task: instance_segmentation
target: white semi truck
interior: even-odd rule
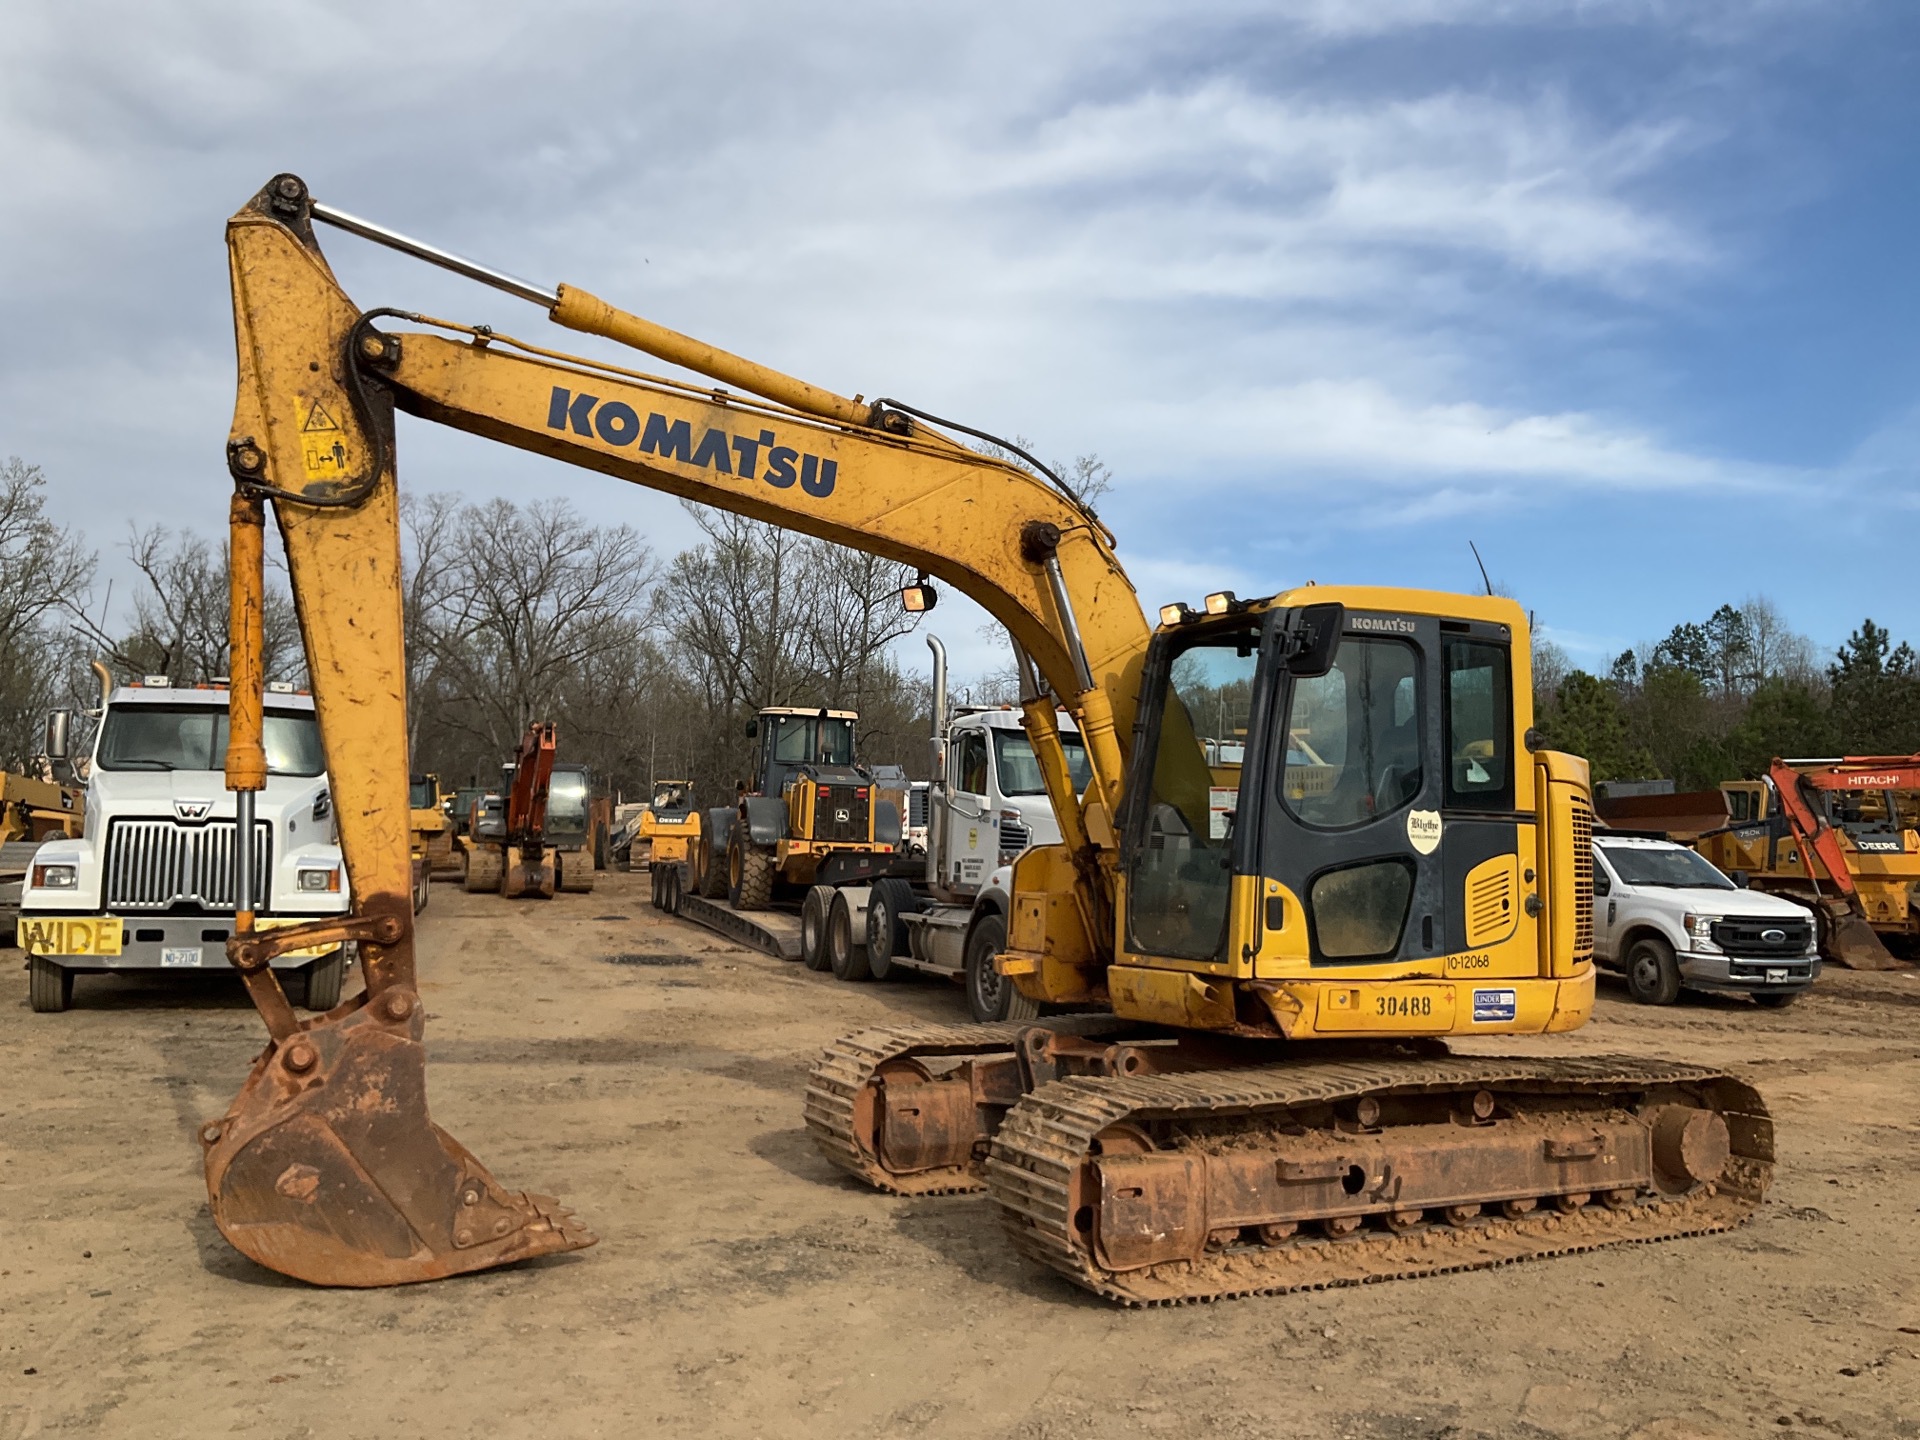
[[[54,1013],[70,1006],[76,973],[206,969],[228,972],[225,944],[234,925],[234,797],[224,786],[228,694],[224,685],[174,686],[164,675],[115,686],[103,672],[102,707],[88,767],[83,838],[50,840],[34,852],[22,892],[15,936],[28,961],[31,1009]],[[259,927],[270,928],[348,911],[348,883],[333,821],[324,754],[311,698],[275,684],[266,696],[264,730],[270,777],[256,801],[253,849]],[[338,1003],[346,960],[342,946],[292,952],[271,962],[294,1003],[322,1011]],[[71,712],[49,716],[47,749],[55,759],[68,758]]]
[[[1012,706],[962,707],[949,716],[946,707],[946,653],[938,638],[927,637],[934,656],[933,778],[927,790],[924,871],[911,879],[887,878],[868,886],[815,887],[803,912],[803,929],[811,909],[822,927],[818,944],[803,943],[803,959],[844,979],[885,979],[898,971],[916,971],[961,981],[972,1017],[983,1022],[1034,1015],[1036,1011],[996,969],[994,959],[1005,946],[1011,895],[1011,862],[1030,845],[1059,844],[1060,833],[1020,711]],[[1083,746],[1070,717],[1062,711],[1058,722],[1075,790],[1084,790],[1091,777]]]

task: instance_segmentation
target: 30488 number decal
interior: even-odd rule
[[[1376,994],[1375,999],[1375,1012],[1378,1017],[1429,1017],[1433,1012],[1433,1004],[1431,995],[1410,995]]]

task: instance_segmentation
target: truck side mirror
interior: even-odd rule
[[[1593,890],[1595,895],[1601,897],[1609,895],[1611,890],[1611,881],[1607,875],[1596,867],[1593,879]]]
[[[1303,607],[1294,623],[1291,652],[1287,659],[1287,670],[1291,675],[1301,678],[1315,678],[1329,673],[1344,627],[1344,604],[1331,602]]]
[[[64,760],[70,758],[73,711],[65,709],[51,711],[46,718],[45,750],[49,759]]]
[[[757,738],[758,725],[757,718],[747,720],[744,731],[744,735],[748,738]]]

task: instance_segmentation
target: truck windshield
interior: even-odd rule
[[[210,706],[118,705],[109,707],[96,749],[95,765],[106,771],[212,771],[224,767],[228,733],[228,711]],[[269,774],[308,777],[325,773],[325,761],[315,716],[310,712],[266,711],[263,731]]]
[[[1626,884],[1663,888],[1691,888],[1729,890],[1737,888],[1723,873],[1697,852],[1681,847],[1648,847],[1600,844],[1599,848],[1615,874]]]
[[[994,729],[993,734],[1001,793],[1008,796],[1040,795],[1045,792],[1042,773],[1029,736],[1022,730]],[[1060,738],[1075,794],[1083,794],[1091,779],[1090,766],[1080,736],[1063,733]]]

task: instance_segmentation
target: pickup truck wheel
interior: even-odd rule
[[[1751,996],[1755,1004],[1767,1009],[1782,1009],[1790,1006],[1798,1000],[1802,992],[1796,991],[1782,992],[1774,991],[1772,992],[1756,992]]]
[[[832,886],[818,885],[809,888],[803,902],[801,916],[801,958],[808,969],[817,972],[829,969],[831,962],[828,934],[831,906],[836,893]]]
[[[32,1011],[38,1013],[58,1013],[66,1011],[71,1005],[74,975],[72,971],[45,957],[30,957],[30,1003]]]
[[[1005,948],[1006,934],[1004,920],[998,916],[985,916],[976,924],[969,938],[964,962],[966,991],[970,1013],[976,1022],[983,1023],[1037,1018],[1039,1006],[1020,993],[1010,979],[999,974],[994,963],[995,957]]]
[[[1681,987],[1679,971],[1671,948],[1663,938],[1648,936],[1637,940],[1628,950],[1625,965],[1629,993],[1640,1003],[1652,1005],[1669,1005],[1677,999]]]
[[[908,951],[906,928],[901,916],[921,910],[921,900],[906,880],[890,877],[877,880],[870,890],[866,920],[867,962],[870,975],[877,980],[887,980],[894,971],[892,957]]]
[[[305,994],[299,1003],[309,1010],[323,1012],[330,1010],[339,1004],[345,969],[345,950],[341,947],[327,956],[311,961],[304,972]]]

